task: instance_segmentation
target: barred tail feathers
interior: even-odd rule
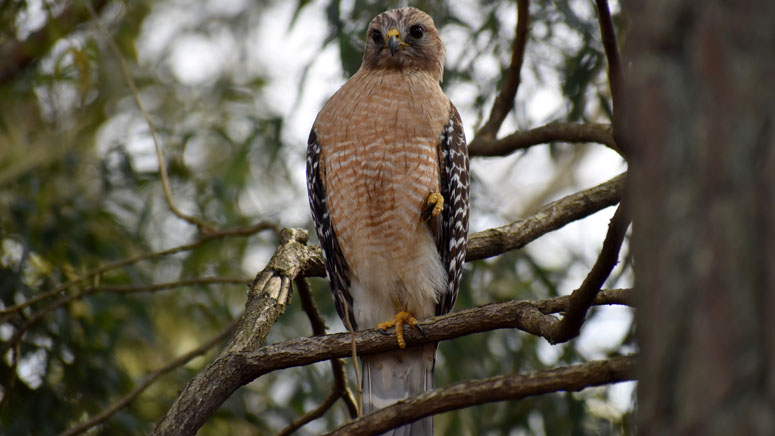
[[[363,357],[363,381],[362,379],[364,413],[368,413],[390,405],[398,401],[420,394],[433,388],[433,378],[436,344],[429,344],[423,346]],[[433,416],[419,420],[407,425],[388,431],[383,435],[394,436],[433,436]]]

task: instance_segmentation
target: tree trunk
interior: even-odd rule
[[[638,433],[642,435],[775,435],[775,3],[771,0],[733,2],[670,0],[649,1],[625,0],[625,12],[631,22],[627,42],[626,107],[624,130],[630,151],[631,173],[629,191],[633,220],[633,243],[638,301],[637,326],[641,353],[638,394]]]

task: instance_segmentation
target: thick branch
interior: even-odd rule
[[[245,362],[242,356],[248,351],[257,349],[262,345],[275,321],[283,312],[290,299],[291,281],[301,274],[302,268],[310,262],[309,255],[314,252],[307,249],[305,244],[308,236],[306,231],[299,229],[283,229],[280,234],[280,245],[265,269],[259,273],[249,290],[245,311],[235,334],[229,344],[214,361],[192,379],[186,386],[154,430],[153,435],[194,434],[214,411],[239,387],[253,379],[244,369]]]
[[[614,140],[610,125],[589,123],[582,124],[574,123],[553,122],[530,130],[518,131],[500,139],[478,137],[469,145],[469,156],[504,156],[518,150],[523,150],[536,145],[553,142],[586,143],[592,142],[602,144],[615,151],[620,153]]]
[[[189,382],[155,430],[153,435],[193,435],[221,404],[238,388],[265,374],[280,369],[311,364],[319,361],[350,356],[351,351],[351,334],[347,332],[315,337],[298,338],[259,348],[274,321],[287,302],[287,288],[285,299],[275,299],[268,295],[281,292],[278,285],[273,292],[267,283],[280,277],[266,278],[267,267],[257,281],[263,290],[260,296],[250,298],[237,335],[230,346],[214,361]],[[532,333],[540,330],[539,323],[544,322],[544,314],[565,310],[570,297],[558,297],[534,302],[518,301],[492,304],[422,321],[424,336],[413,329],[404,333],[409,347],[501,328],[516,328]],[[398,346],[394,337],[381,334],[376,328],[356,333],[358,355],[397,350]],[[595,304],[617,304],[631,299],[629,290],[600,293]],[[257,306],[254,310],[261,312],[261,319],[248,318],[252,305]],[[294,254],[292,269],[297,271],[302,258]],[[285,245],[285,249],[298,254],[303,250]],[[274,260],[284,250],[282,245]],[[244,338],[253,333],[256,338]],[[270,320],[270,314],[276,317]]]
[[[513,301],[490,304],[424,320],[420,322],[424,335],[413,329],[404,331],[408,346],[413,346],[441,341],[497,329],[514,328],[533,334],[540,334],[540,324],[545,322],[546,315],[565,311],[569,308],[570,296],[564,296],[538,301]],[[351,340],[349,331],[318,337],[295,338],[232,357],[242,365],[243,374],[251,380],[273,371],[298,366],[302,366],[337,357],[349,357],[351,350]],[[382,334],[376,329],[356,332],[358,355],[377,353],[399,349],[395,337]],[[609,290],[600,293],[595,300],[595,305],[616,304],[631,301],[631,290]]]
[[[351,336],[348,331],[324,336],[297,338],[259,348],[258,340],[248,343],[238,340],[236,345],[229,347],[212,363],[188,384],[167,414],[154,431],[154,435],[193,435],[220,405],[239,387],[269,372],[290,367],[307,365],[320,361],[350,356],[351,350]],[[544,314],[566,310],[570,297],[558,297],[550,299],[532,302],[518,301],[492,304],[422,321],[424,336],[413,329],[404,333],[409,347],[502,328],[515,328],[534,333],[540,330],[539,324],[544,322]],[[376,328],[356,333],[357,347],[359,355],[376,353],[399,349],[394,337],[381,334]],[[630,298],[630,290],[601,293],[595,302],[600,304],[619,303]],[[253,326],[251,330],[257,330],[262,326]],[[263,310],[271,310],[271,303]]]
[[[501,91],[497,96],[493,104],[489,118],[483,127],[477,132],[476,137],[472,144],[479,138],[486,139],[490,139],[494,138],[506,117],[508,113],[513,107],[515,98],[520,82],[520,73],[524,58],[525,49],[528,37],[528,27],[529,23],[528,0],[518,0],[518,18],[515,37],[512,48],[512,57],[510,66]]]
[[[344,333],[314,338],[301,338],[258,349],[272,325],[283,311],[290,293],[290,282],[298,276],[324,276],[325,272],[319,247],[305,246],[306,232],[300,230],[284,229],[281,244],[267,268],[259,274],[249,294],[245,318],[228,348],[204,370],[191,380],[154,431],[155,435],[193,434],[223,402],[240,386],[270,371],[335,358],[346,357],[351,350],[350,333]],[[624,174],[608,182],[549,204],[530,217],[502,227],[475,234],[469,239],[467,260],[482,259],[521,247],[542,235],[618,202],[623,191]],[[538,335],[554,327],[549,325],[559,321],[555,318],[543,316],[540,302],[511,302],[477,308],[424,322],[425,338],[414,331],[406,333],[410,345],[433,342],[498,328],[516,328]],[[397,349],[396,342],[374,330],[357,333],[357,348],[360,355]]]
[[[432,390],[379,410],[344,425],[328,435],[344,435],[351,436],[379,434],[385,431],[430,415],[490,402],[519,399],[531,396],[560,391],[577,391],[590,387],[630,380],[634,380],[636,356],[621,356],[605,360],[519,375],[500,376],[479,380],[459,383],[446,388]]]

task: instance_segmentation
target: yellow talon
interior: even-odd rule
[[[426,203],[426,208],[423,214],[424,219],[428,220],[432,217],[436,217],[443,211],[444,203],[444,199],[441,194],[436,192],[431,192],[428,196]]]
[[[400,311],[393,320],[381,323],[377,326],[380,331],[384,333],[384,331],[392,327],[395,327],[397,341],[400,348],[402,349],[406,347],[403,330],[403,324],[408,324],[422,333],[422,331],[416,318],[411,313],[404,311]]]

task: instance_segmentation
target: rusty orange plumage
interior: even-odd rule
[[[372,328],[401,314],[400,319],[413,324],[410,314],[419,319],[449,312],[454,304],[462,272],[468,223],[468,157],[460,116],[439,85],[443,70],[443,46],[430,16],[414,8],[403,8],[382,13],[370,22],[362,67],[325,104],[314,123],[308,143],[307,170],[309,200],[339,314],[358,329]],[[367,412],[431,388],[435,346],[431,345],[364,358],[364,404]],[[397,429],[398,434],[428,434],[433,425],[430,419]]]

